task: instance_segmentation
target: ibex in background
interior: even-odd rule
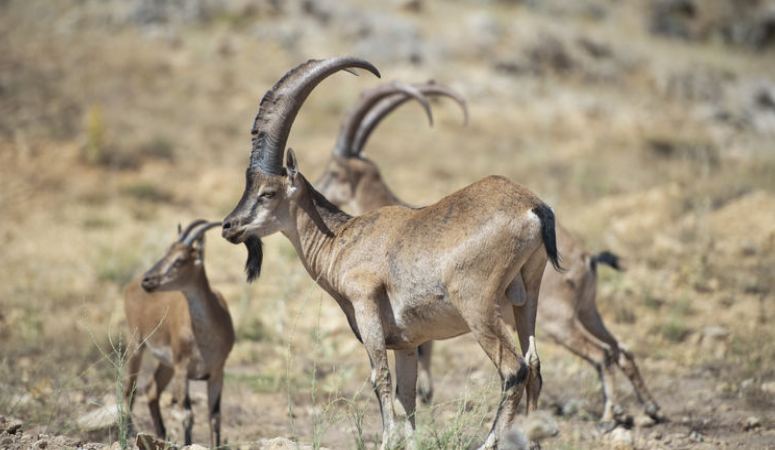
[[[604,263],[620,271],[617,257],[609,252],[593,255],[586,251],[580,240],[558,224],[558,246],[568,270],[561,274],[549,266],[545,269],[538,304],[538,322],[553,340],[593,364],[597,370],[603,387],[604,410],[600,425],[604,429],[610,429],[618,423],[630,420],[617,404],[613,364],[617,364],[631,381],[639,401],[645,405],[645,413],[659,421],[658,412],[660,408],[647,389],[631,353],[608,332],[597,310],[595,299],[597,284],[597,262]],[[365,142],[378,122],[409,98],[406,94],[396,93],[378,103],[362,101],[344,119],[336,148],[317,186],[318,191],[338,207],[347,207],[356,214],[363,214],[381,207],[393,205],[409,206],[396,197],[385,183],[376,164],[361,156]],[[424,403],[430,403],[433,393],[433,387],[430,371],[433,342],[429,341],[419,346],[418,392]],[[447,95],[459,102],[465,108],[463,100],[452,91],[439,85],[414,85],[424,95]],[[349,139],[348,136],[360,136],[360,139]],[[368,91],[361,100],[369,98]],[[510,320],[510,314],[506,311],[505,317]]]
[[[342,121],[336,146],[322,176],[315,184],[315,188],[330,201],[339,207],[347,207],[353,214],[360,215],[381,206],[394,205],[409,206],[398,199],[386,185],[375,163],[361,155],[365,144],[377,125],[391,112],[410,99],[417,97],[405,91],[405,85],[394,83],[364,91],[356,104],[351,108]],[[451,98],[459,104],[463,111],[465,125],[468,120],[468,113],[465,101],[461,96],[449,88],[431,81],[426,83],[411,85],[412,89],[421,95],[446,96]],[[431,121],[430,109],[425,107]],[[422,97],[419,101],[426,101]]]
[[[235,334],[228,307],[221,294],[211,289],[205,272],[204,261],[204,233],[222,223],[197,220],[186,227],[161,259],[150,270],[130,284],[125,295],[125,307],[130,336],[129,380],[126,386],[125,396],[131,412],[138,373],[140,369],[143,349],[147,347],[160,362],[153,377],[146,386],[146,395],[156,434],[161,437],[167,437],[159,406],[159,395],[172,378],[173,384],[173,398],[177,408],[182,408],[186,445],[191,444],[193,420],[188,384],[188,380],[207,380],[208,402],[211,446],[220,446],[220,406],[225,363],[235,341]]]
[[[363,343],[372,364],[371,380],[380,403],[383,424],[382,449],[402,445],[413,446],[417,368],[417,346],[429,340],[444,339],[472,332],[499,372],[502,381],[501,398],[494,422],[482,449],[494,449],[511,426],[523,391],[527,388],[527,411],[535,410],[540,390],[540,365],[534,342],[536,305],[542,274],[548,258],[559,268],[552,210],[531,191],[503,177],[488,177],[419,210],[397,206],[385,207],[359,217],[349,216],[327,200],[301,175],[293,149],[288,149],[285,168],[282,164],[286,143],[295,115],[314,86],[334,72],[355,67],[380,75],[372,64],[357,58],[343,57],[309,61],[288,72],[263,97],[252,130],[252,148],[244,192],[236,208],[223,220],[223,236],[235,244],[281,232],[289,239],[311,277],[339,303],[355,336]],[[523,359],[498,311],[512,305],[520,341],[528,356]],[[394,403],[386,349],[394,350],[398,401]]]

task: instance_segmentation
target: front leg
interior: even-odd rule
[[[392,395],[392,388],[383,328],[377,301],[370,298],[366,298],[362,300],[353,302],[356,323],[361,339],[369,357],[371,365],[371,381],[380,405],[383,425],[383,436],[381,449],[392,449],[399,443],[396,434],[396,416],[391,399]]]
[[[223,381],[223,367],[221,369],[212,373],[208,381],[208,404],[210,428],[210,443],[212,449],[220,446],[221,411],[220,410]]]
[[[396,377],[396,390],[398,415],[404,422],[404,434],[410,439],[406,448],[414,449],[414,443],[412,438],[415,427],[416,405],[416,388],[418,369],[418,348],[394,350]]]
[[[187,362],[181,362],[175,365],[175,371],[173,377],[173,399],[175,411],[182,421],[184,432],[184,444],[189,446],[192,442],[193,414],[192,407],[189,395],[189,390],[187,372]]]

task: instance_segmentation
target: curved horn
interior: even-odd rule
[[[193,242],[201,237],[205,231],[218,226],[221,226],[221,222],[205,222],[201,224],[186,237],[183,243],[190,246]]]
[[[282,175],[282,163],[285,147],[291,126],[301,106],[314,87],[328,76],[340,70],[344,70],[357,75],[351,68],[362,68],[380,77],[379,71],[370,62],[354,57],[337,57],[324,60],[310,60],[296,67],[284,75],[263,97],[251,131],[252,137],[252,149],[250,159],[250,168],[258,168],[267,174]]]
[[[368,90],[364,90],[354,106],[346,114],[342,121],[338,138],[334,153],[340,156],[345,157],[355,156],[357,154],[352,151],[353,145],[356,135],[361,123],[372,108],[385,98],[402,92],[407,100],[414,99],[421,103],[427,114],[430,124],[433,125],[433,120],[430,105],[420,90],[415,87],[406,85],[398,81],[393,82],[373,88]]]
[[[180,232],[178,237],[177,242],[183,242],[186,237],[190,231],[199,225],[200,225],[207,222],[207,220],[203,219],[199,219],[192,222],[181,232]]]
[[[409,100],[408,96],[396,94],[383,100],[372,109],[361,123],[357,131],[355,141],[350,151],[357,155],[361,153],[369,137],[379,123],[389,114],[405,102]],[[457,102],[463,110],[464,118],[464,125],[468,124],[468,112],[466,102],[464,98],[452,89],[437,83],[432,80],[426,83],[413,85],[416,88],[424,95],[434,95],[446,96]]]

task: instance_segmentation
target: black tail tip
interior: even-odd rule
[[[547,204],[542,204],[533,208],[532,212],[538,217],[541,224],[541,232],[546,253],[548,258],[555,270],[559,272],[564,272],[564,269],[561,265],[561,258],[558,251],[556,239],[555,224],[555,216],[553,210]]]
[[[613,253],[608,251],[604,251],[596,255],[592,259],[594,264],[600,263],[605,264],[609,266],[618,271],[624,271],[623,267],[620,264],[620,257]]]

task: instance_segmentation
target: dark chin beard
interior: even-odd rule
[[[251,283],[260,276],[263,256],[262,246],[262,242],[259,237],[253,236],[249,236],[244,242],[248,252],[248,256],[245,267],[245,271],[247,275],[247,282]]]

